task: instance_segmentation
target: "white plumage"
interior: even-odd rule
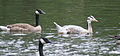
[[[99,22],[92,16],[89,16],[87,20],[87,23],[88,27],[87,25],[88,29],[84,29],[83,27],[74,25],[67,25],[63,26],[63,27],[59,25],[55,22],[54,23],[56,26],[58,33],[63,34],[82,34],[89,33],[93,33],[91,23],[91,21]]]
[[[9,31],[10,29],[5,26],[0,26],[0,29],[4,31]]]

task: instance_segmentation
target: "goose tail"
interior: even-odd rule
[[[52,22],[56,25],[57,29],[61,29],[62,27],[55,22]]]
[[[5,26],[0,26],[0,30],[6,31],[11,30]]]

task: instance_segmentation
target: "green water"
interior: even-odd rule
[[[0,56],[33,56],[37,55],[35,54],[38,50],[38,39],[41,37],[45,37],[49,39],[56,44],[46,44],[44,50],[44,52],[45,56],[118,56],[120,53],[120,46],[116,44],[116,40],[114,39],[109,38],[108,35],[116,35],[120,34],[120,0],[0,0],[0,25],[5,25],[17,23],[29,23],[27,24],[35,25],[35,13],[34,13],[36,9],[41,9],[47,13],[44,15],[40,15],[40,21],[39,19],[40,24],[42,27],[42,33],[44,34],[35,34],[33,33],[25,35],[21,35],[9,33],[0,33]],[[94,33],[93,37],[67,37],[55,35],[57,31],[53,22],[56,22],[62,26],[65,25],[70,25],[70,24],[74,25],[78,25],[83,27],[86,28],[86,20],[88,16],[92,15],[100,22],[96,23],[94,21],[92,24]]]

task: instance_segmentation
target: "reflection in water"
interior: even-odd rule
[[[19,36],[23,35],[24,36],[30,34],[41,34],[37,32],[33,32],[21,31],[0,31],[0,34],[13,34],[11,35],[16,36],[21,35]]]
[[[88,36],[93,36],[93,34],[58,34],[58,37],[61,37],[59,36],[64,37],[82,37],[85,36],[83,37]]]

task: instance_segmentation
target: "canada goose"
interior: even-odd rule
[[[75,33],[80,34],[89,33],[93,33],[91,23],[93,21],[98,22],[98,20],[96,20],[93,16],[89,16],[87,20],[87,29],[82,28],[81,26],[71,25],[66,25],[62,27],[55,22],[54,23],[56,26],[58,33],[63,34],[77,34]]]
[[[46,38],[41,38],[39,41],[39,54],[36,55],[39,56],[44,56],[43,53],[43,45],[47,43],[52,43]]]
[[[29,24],[25,23],[18,23],[5,26],[0,26],[0,29],[4,31],[25,31],[36,32],[40,32],[41,34],[41,27],[39,23],[39,14],[47,14],[40,9],[38,9],[35,11],[36,19],[36,26],[35,27]]]

